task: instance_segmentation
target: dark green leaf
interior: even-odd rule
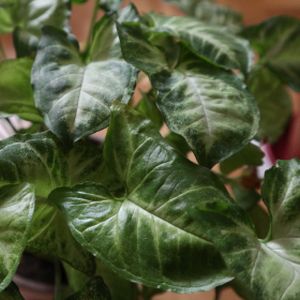
[[[101,276],[108,287],[110,291],[112,299],[113,300],[138,300],[139,298],[139,291],[137,285],[137,284],[131,282],[126,280],[113,271],[98,260],[96,260],[97,267],[96,274]]]
[[[34,194],[34,188],[28,184],[24,184],[20,185],[10,185],[0,188],[0,220],[1,218],[0,231],[1,238],[0,241],[0,292],[4,290],[10,283],[15,273],[21,258],[22,252],[24,251],[29,235],[29,231],[34,208],[35,199]]]
[[[158,91],[158,106],[163,114],[170,130],[184,137],[192,149],[200,163],[207,166],[211,166],[220,161],[223,160],[237,152],[247,144],[253,137],[256,133],[258,126],[258,114],[254,99],[246,90],[243,83],[234,76],[206,66],[200,66],[191,70],[184,67],[175,71],[171,74],[164,73],[151,77],[154,88]],[[194,62],[194,66],[198,63]]]
[[[82,290],[87,282],[90,278],[87,275],[72,267],[67,263],[63,263],[64,271],[65,271],[68,283],[68,285],[72,290],[75,293]]]
[[[292,104],[291,99],[286,89],[281,82],[271,71],[266,68],[260,67],[256,67],[251,73],[249,77],[248,84],[250,90],[254,96],[255,96],[260,113],[260,124],[258,134],[260,138],[268,142],[275,143],[285,130],[292,112]]]
[[[35,193],[39,196],[47,196],[50,191],[57,187],[66,185],[68,181],[66,177],[66,164],[62,155],[62,153],[51,134],[43,133],[37,133],[39,134],[27,135],[17,135],[0,142],[0,185],[3,185],[11,183],[21,183],[28,182],[33,184],[35,188]]]
[[[221,162],[220,166],[222,173],[227,174],[228,174],[237,169],[241,167],[246,165],[251,166],[259,166],[263,164],[263,160],[264,154],[260,148],[250,143],[250,144],[246,145],[244,148],[227,159],[225,161]]]
[[[93,61],[104,60],[110,58],[121,58],[122,56],[120,45],[120,41],[118,36],[117,29],[115,24],[116,20],[120,23],[132,21],[138,21],[140,17],[134,5],[131,4],[120,11],[118,17],[105,15],[98,21],[94,27],[93,32],[93,36],[91,45],[89,49],[88,60]]]
[[[111,300],[111,297],[108,289],[102,279],[98,277],[94,277],[96,278],[91,279],[86,285],[83,290],[77,293],[72,296],[67,298],[67,300]]]
[[[10,1],[4,0],[4,4],[0,5],[0,32],[12,32],[15,28],[14,39],[18,56],[24,56],[30,54],[32,50],[36,49],[41,32],[41,28],[46,25],[54,26],[69,31],[69,18],[70,14],[69,7],[69,0],[22,0]]]
[[[68,166],[68,173],[70,184],[76,184],[80,182],[90,181],[99,182],[102,175],[100,169],[102,162],[102,151],[101,146],[90,140],[86,140],[75,143],[70,151],[67,156]]]
[[[20,293],[17,286],[12,282],[3,292],[0,292],[0,300],[24,300],[24,299]]]
[[[189,17],[182,17],[174,16],[170,17],[153,14],[147,15],[147,20],[150,27],[149,30],[152,34],[151,39],[155,39],[157,35],[169,35],[177,39],[181,42],[191,51],[198,56],[214,64],[225,68],[226,69],[241,69],[244,73],[248,72],[251,59],[250,50],[247,42],[227,32],[225,32],[218,27],[205,24]]]
[[[247,28],[244,35],[251,41],[254,47],[259,52],[262,63],[265,65],[281,79],[281,81],[287,84],[295,90],[300,91],[300,66],[299,47],[300,21],[295,18],[283,16],[277,16],[265,21],[258,25]]]
[[[16,114],[23,119],[28,120],[34,122],[42,122],[43,120],[41,115],[35,107],[33,97],[33,93],[30,81],[31,74],[32,60],[25,58],[24,59],[12,60],[7,60],[0,63],[0,88],[1,92],[0,113],[1,115],[5,115],[7,116]]]
[[[154,91],[150,91],[149,93],[143,95],[143,97],[139,103],[136,108],[141,114],[152,121],[155,126],[159,129],[162,127],[163,123],[163,119],[161,114],[156,105]]]
[[[160,49],[155,46],[150,44],[147,40],[147,36],[145,32],[141,28],[139,23],[125,23],[117,25],[121,46],[122,52],[124,59],[133,65],[140,70],[144,71],[148,74],[155,74],[164,71],[168,70],[168,63],[167,59],[165,55]]]
[[[69,264],[76,269],[87,274],[93,274],[94,270],[94,262],[93,257],[82,248],[73,238],[64,219],[56,208],[44,203],[39,203],[36,207],[33,217],[32,224],[30,230],[30,237],[28,241],[27,248],[32,253],[48,258],[54,259],[58,258]]]
[[[189,146],[183,137],[179,135],[174,133],[175,132],[170,132],[165,138],[166,141],[174,148],[180,153],[185,156],[190,151],[190,147]]]
[[[136,80],[136,72],[134,68],[125,62],[120,60],[111,60],[91,62],[86,65],[82,62],[77,47],[69,41],[67,35],[63,32],[53,28],[47,27],[44,32],[33,68],[32,81],[34,85],[36,106],[44,113],[47,126],[60,138],[64,140],[69,139],[76,141],[103,128],[107,127],[110,113],[110,106],[114,100],[118,100],[126,104],[130,99],[134,89]]]
[[[227,198],[226,192],[216,177],[207,169],[193,164],[175,152],[163,139],[149,120],[145,120],[135,112],[120,105],[113,112],[109,130],[104,147],[104,156],[107,163],[125,187],[125,193],[117,198],[104,187],[96,184],[86,184],[77,186],[71,189],[66,188],[58,189],[51,194],[49,200],[55,202],[62,210],[68,219],[70,228],[75,238],[85,247],[120,275],[128,279],[142,283],[148,286],[180,292],[190,293],[195,291],[208,290],[231,279],[226,274],[223,263],[213,245],[202,239],[202,235],[194,235],[198,230],[185,212],[187,208],[207,199],[201,197],[202,192],[217,198]]]
[[[298,299],[300,295],[299,286],[300,282],[299,221],[300,196],[299,192],[300,176],[300,163],[298,159],[289,161],[279,161],[271,170],[267,171],[263,187],[263,197],[269,208],[271,223],[271,227],[268,237],[262,241],[257,239],[250,230],[243,226],[243,222],[233,214],[233,207],[220,210],[210,210],[210,218],[207,210],[200,206],[189,211],[198,222],[199,231],[205,226],[209,228],[207,235],[222,253],[228,267],[234,274],[236,279],[246,292],[249,299],[258,300],[281,300]]]
[[[111,17],[106,15],[100,19],[96,24],[93,30],[93,37],[91,45],[89,51],[89,56],[88,58],[90,61],[103,60],[114,57],[117,58],[121,57],[121,51],[119,41],[116,30],[115,24],[115,20]]]

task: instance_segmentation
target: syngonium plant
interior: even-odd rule
[[[262,153],[256,142],[275,142],[286,128],[291,111],[291,103],[286,86],[300,91],[299,20],[288,17],[275,17],[255,26],[245,27],[237,13],[208,1],[171,1],[191,16],[165,16],[153,13],[141,15],[133,5],[122,7],[119,0],[95,0],[90,36],[81,50],[69,24],[72,6],[83,1],[53,0],[0,0],[0,33],[12,33],[16,54],[16,59],[5,59],[4,54],[0,65],[1,117],[10,123],[12,114],[32,122],[32,126],[0,142],[0,299],[22,299],[12,280],[24,250],[55,262],[57,280],[56,299],[150,299],[154,294],[168,290],[178,293],[190,293],[217,288],[217,296],[222,287],[231,286],[245,299],[272,300],[300,299],[300,161],[296,159],[277,162],[265,175],[263,180],[257,176],[257,168],[262,162]],[[151,88],[138,103],[132,100],[141,78],[150,78]],[[100,145],[90,138],[91,134],[108,127],[107,135]],[[163,137],[159,131],[164,123],[170,130]],[[67,274],[67,283],[60,283],[62,269]],[[98,21],[97,12],[101,9],[106,13]],[[195,154],[194,163],[186,158],[189,153]]]

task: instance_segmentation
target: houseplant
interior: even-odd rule
[[[289,17],[277,17],[251,28],[244,28],[236,13],[209,2],[175,1],[193,17],[169,17],[153,14],[140,16],[133,4],[119,10],[120,1],[96,1],[91,33],[84,49],[80,49],[68,23],[72,5],[67,0],[45,1],[22,1],[0,0],[0,32],[13,32],[17,59],[2,61],[0,66],[1,114],[10,123],[9,116],[16,114],[33,123],[32,127],[0,142],[1,185],[0,286],[2,299],[21,299],[16,286],[11,283],[23,252],[27,251],[54,261],[56,266],[56,299],[139,299],[150,299],[153,294],[166,290],[182,293],[191,293],[231,284],[245,299],[299,299],[298,219],[299,201],[298,188],[300,164],[299,160],[281,161],[266,173],[263,181],[256,175],[256,166],[262,163],[262,151],[250,141],[275,141],[285,129],[291,109],[286,84],[297,90],[300,86],[297,47],[300,22]],[[136,106],[131,99],[136,85],[142,76],[149,76],[152,88]],[[108,132],[102,145],[95,144],[88,136],[108,126]],[[165,121],[171,133],[163,138],[158,132]],[[193,152],[197,160],[197,165],[186,158],[187,152]],[[67,277],[67,287],[60,282],[63,267]],[[105,15],[96,23],[97,9],[105,10]]]

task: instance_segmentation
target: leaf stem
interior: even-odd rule
[[[6,59],[6,54],[4,50],[3,44],[4,43],[0,42],[0,61]]]
[[[86,44],[86,48],[85,51],[87,51],[90,43],[91,43],[93,32],[94,25],[96,21],[97,18],[98,8],[100,4],[100,1],[98,0],[94,0],[94,3],[93,12],[89,29],[89,32]]]
[[[221,286],[219,286],[215,288],[215,295],[214,300],[220,300],[221,298],[221,293],[223,289],[223,287]]]
[[[14,132],[15,133],[19,132],[18,131],[9,118],[10,117],[6,117],[5,119],[6,121]]]
[[[61,300],[63,299],[62,294],[62,277],[61,266],[59,260],[56,259],[55,262],[55,288],[54,299],[57,300]]]

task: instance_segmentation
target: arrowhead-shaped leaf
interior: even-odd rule
[[[151,33],[151,39],[154,39],[160,35],[164,34],[169,35],[177,39],[196,55],[208,61],[213,64],[223,67],[226,69],[239,69],[246,73],[248,72],[251,59],[250,50],[247,42],[224,31],[220,31],[219,27],[209,25],[200,22],[193,18],[187,17],[182,17],[174,16],[170,17],[153,14],[149,14],[146,19],[147,19],[149,26],[149,30]]]
[[[299,192],[300,176],[300,160],[291,161],[280,161],[271,170],[267,171],[263,187],[263,197],[269,208],[271,223],[268,237],[264,240],[258,240],[251,231],[244,226],[242,220],[233,214],[233,207],[224,209],[210,210],[211,218],[205,218],[208,210],[200,206],[189,211],[199,223],[198,229],[202,229],[205,225],[209,227],[207,234],[223,255],[227,265],[246,294],[249,299],[258,300],[280,300],[299,299],[300,271],[299,218],[300,196]],[[221,203],[217,204],[221,207]]]
[[[40,256],[54,259],[58,258],[66,262],[78,270],[87,274],[92,275],[94,271],[94,262],[93,257],[78,244],[71,235],[67,225],[60,212],[56,208],[44,203],[38,203],[34,213],[30,230],[30,237],[28,241],[27,248],[29,251]]]
[[[166,73],[162,73],[151,78],[154,87],[158,92],[158,105],[165,118],[170,129],[185,138],[185,139],[196,155],[200,163],[207,166],[211,166],[237,152],[251,140],[256,133],[258,126],[258,114],[254,99],[247,91],[242,82],[234,76],[215,69],[199,67],[192,70],[183,68],[174,71],[170,74]]]
[[[27,56],[31,51],[36,49],[41,32],[41,28],[46,25],[50,25],[59,28],[69,30],[69,18],[70,14],[69,7],[69,0],[20,0],[12,1],[4,0],[4,3],[2,7],[0,5],[0,32],[10,32],[16,29],[14,33],[14,41],[16,46],[17,52],[19,56]]]
[[[50,191],[57,187],[66,185],[68,181],[66,177],[66,163],[60,149],[51,135],[46,133],[40,133],[31,135],[27,134],[23,135],[17,135],[0,142],[0,186],[11,183],[21,183],[28,182],[34,185],[36,195],[44,197],[48,195]]]
[[[251,42],[260,55],[261,62],[266,66],[280,78],[282,82],[284,82],[297,91],[300,91],[300,66],[299,47],[300,21],[295,18],[284,16],[277,16],[265,21],[258,25],[246,29],[245,35]]]
[[[27,120],[34,122],[42,122],[43,118],[36,108],[34,104],[33,93],[30,80],[32,64],[32,60],[27,58],[22,59],[14,60],[7,60],[0,63],[0,88],[1,92],[0,113],[1,115],[8,116],[16,114],[21,118]]]
[[[34,190],[32,186],[28,184],[23,184],[21,185],[10,185],[0,188],[0,217],[1,221],[0,230],[0,291],[3,291],[10,283],[15,273],[23,252],[26,246],[27,240],[29,236],[29,231],[35,203]]]
[[[77,46],[70,42],[66,34],[53,28],[47,27],[41,40],[39,50],[33,67],[32,80],[35,91],[35,99],[37,107],[45,114],[45,120],[50,130],[56,134],[59,138],[64,139],[78,140],[107,126],[110,114],[110,106],[115,99],[126,104],[130,99],[134,89],[136,80],[136,72],[134,68],[122,60],[118,60],[98,61],[84,64],[79,54]]]
[[[50,195],[49,200],[55,202],[62,210],[68,219],[70,228],[75,238],[86,248],[119,274],[131,280],[143,283],[150,286],[181,292],[190,292],[210,289],[215,286],[228,281],[232,278],[226,276],[223,263],[212,244],[203,239],[201,235],[195,235],[197,229],[184,212],[188,207],[205,200],[197,195],[203,191],[207,191],[211,197],[228,197],[223,187],[215,176],[207,169],[195,165],[177,154],[160,136],[149,120],[145,120],[135,112],[118,105],[112,115],[110,127],[105,143],[104,150],[105,161],[117,178],[123,184],[124,194],[113,195],[105,187],[95,184],[88,184],[80,185],[70,189],[66,188],[57,189]]]

